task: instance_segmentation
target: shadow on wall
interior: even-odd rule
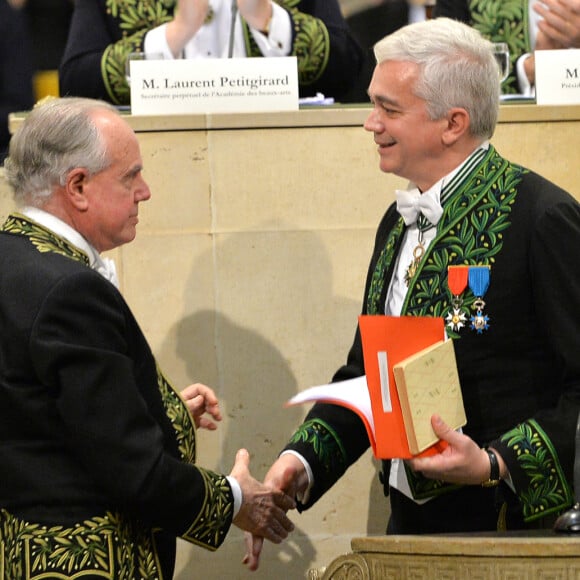
[[[207,310],[198,312],[180,322],[177,332],[179,355],[187,358],[187,373],[198,381],[211,385],[223,385],[216,363],[216,345],[207,337],[217,334],[221,337],[219,349],[225,359],[243,357],[248,363],[239,367],[232,380],[220,389],[219,397],[226,416],[219,427],[221,448],[217,450],[216,469],[229,474],[237,450],[243,446],[251,452],[251,472],[257,479],[262,479],[270,465],[294,428],[300,421],[301,409],[284,409],[282,403],[297,391],[296,381],[280,352],[260,335],[235,324],[225,316]],[[232,570],[238,569],[241,577],[250,574],[241,563],[244,552],[243,534],[236,528],[232,528],[223,546],[215,554],[192,546],[184,570],[176,575],[176,580],[189,580],[193,572],[201,569],[205,580],[232,578]],[[278,546],[267,544],[263,552],[261,567],[251,578],[272,578],[272,573],[294,578],[304,578],[315,556],[315,550],[305,531],[296,527],[291,539]],[[270,397],[278,402],[270,405],[260,404],[261,397]],[[200,446],[217,434],[204,434]]]
[[[217,433],[200,432],[201,464],[225,473],[231,470],[237,448],[246,447],[252,455],[250,468],[253,475],[261,479],[306,412],[306,407],[283,408],[283,403],[301,389],[327,381],[345,359],[360,307],[355,301],[332,295],[332,267],[323,242],[316,233],[286,229],[275,231],[267,228],[257,232],[216,235],[214,250],[201,255],[193,265],[185,287],[193,296],[200,275],[214,275],[218,281],[214,283],[223,312],[211,309],[195,310],[195,299],[185,295],[184,306],[191,314],[184,316],[173,328],[160,354],[164,366],[177,356],[191,380],[206,383],[216,389],[225,417]],[[223,545],[215,554],[180,542],[176,580],[185,580],[202,570],[205,580],[250,576],[255,580],[275,577],[304,578],[316,559],[316,548],[310,537],[319,530],[296,528],[290,539],[281,545],[265,544],[260,570],[251,574],[241,564],[244,550],[242,533],[234,528]],[[371,504],[386,504],[381,489],[370,483]],[[369,533],[383,533],[386,526],[384,514],[380,526],[370,522]],[[312,384],[302,384],[310,376],[314,376]],[[307,378],[298,380],[293,369]],[[335,335],[340,338],[340,350],[336,345]],[[384,510],[369,510],[369,515],[379,513]],[[334,498],[340,509],[340,496]],[[299,516],[291,518],[297,524]]]

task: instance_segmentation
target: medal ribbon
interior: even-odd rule
[[[475,300],[472,307],[476,310],[476,314],[470,317],[471,328],[480,334],[489,327],[489,317],[482,312],[485,305],[483,298],[488,289],[490,282],[490,266],[475,266],[457,265],[448,267],[448,277],[447,282],[452,295],[451,307],[446,317],[447,327],[458,333],[466,323],[470,312],[462,307],[463,301],[462,295],[468,285],[474,296]]]
[[[451,308],[446,318],[446,326],[455,332],[459,332],[461,328],[466,324],[469,312],[462,309],[463,298],[461,296],[467,287],[469,266],[465,265],[448,266],[448,276],[447,280],[448,286],[452,294]]]
[[[468,276],[469,287],[477,298],[481,298],[485,295],[490,283],[490,270],[489,266],[470,266]]]
[[[482,312],[485,305],[483,298],[489,286],[490,280],[490,266],[472,266],[469,270],[469,286],[476,298],[473,304],[473,308],[476,309],[476,314],[470,317],[471,324],[471,328],[480,334],[489,328],[489,317]]]
[[[448,266],[448,284],[453,296],[458,296],[462,294],[467,287],[469,266]]]

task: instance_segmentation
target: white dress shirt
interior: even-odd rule
[[[37,223],[45,227],[53,232],[60,237],[64,238],[74,246],[86,254],[89,259],[90,267],[98,272],[117,287],[119,286],[115,265],[113,259],[101,257],[99,253],[81,234],[69,225],[54,215],[36,207],[26,206],[20,210],[21,213]]]
[[[419,229],[416,222],[406,227],[403,239],[387,294],[385,309],[385,315],[397,316],[401,315],[401,309],[407,294],[408,288],[405,278],[407,268],[413,259],[413,251],[419,240]],[[392,459],[388,484],[419,504],[424,503],[430,499],[418,500],[413,497],[406,475],[402,459]],[[440,203],[442,189],[460,170],[467,161],[465,161],[422,194],[431,196]],[[436,236],[437,228],[433,227],[423,232],[422,239],[422,244],[426,251],[430,244]],[[490,143],[486,142],[480,146],[486,150]],[[415,188],[414,184],[410,184],[409,189]]]
[[[181,58],[189,59],[204,58],[227,58],[229,54],[232,17],[232,0],[209,0],[213,15],[210,21],[203,25],[193,38],[186,44]],[[290,17],[287,11],[276,3],[272,2],[272,18],[270,22],[268,36],[250,26],[250,33],[265,57],[277,57],[289,55],[291,51],[292,33],[292,25]],[[162,53],[165,60],[174,58],[166,39],[166,23],[147,32],[144,41],[144,52],[149,53]],[[233,57],[242,58],[247,57],[240,13],[236,12],[233,41]]]

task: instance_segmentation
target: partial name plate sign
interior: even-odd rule
[[[299,110],[297,57],[258,58],[151,60],[134,60],[130,64],[131,113],[137,115],[199,114],[257,112]]]
[[[535,71],[536,101],[538,105],[580,104],[580,49],[563,49],[561,50],[541,50],[535,51]]]

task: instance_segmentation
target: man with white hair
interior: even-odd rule
[[[379,226],[366,283],[362,314],[441,317],[454,344],[467,421],[462,433],[452,430],[435,414],[431,419],[434,432],[448,445],[444,451],[432,456],[384,462],[382,478],[392,506],[387,534],[455,533],[550,526],[557,515],[573,503],[572,478],[580,397],[580,275],[575,248],[580,247],[580,205],[572,196],[532,171],[505,159],[490,143],[498,117],[499,74],[490,43],[468,25],[447,19],[436,19],[405,26],[375,45],[377,64],[368,90],[373,105],[365,124],[377,146],[381,170],[410,180],[410,190],[397,193],[397,203],[388,208]],[[309,509],[370,446],[365,428],[357,414],[339,405],[316,403],[265,477],[268,485],[280,485],[298,499],[298,510]],[[333,377],[335,382],[366,374],[359,329],[345,364]],[[245,558],[251,568],[257,567],[262,540],[253,538]]]

